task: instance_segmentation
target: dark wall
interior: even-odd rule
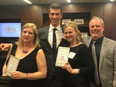
[[[11,6],[6,5],[4,6],[0,6],[0,19],[21,19],[21,21],[22,27],[25,23],[29,22],[27,23],[31,22],[36,24],[37,28],[41,28],[42,27],[43,19],[42,6],[40,5],[20,5],[16,6],[18,5],[12,5],[14,6],[10,5]]]
[[[90,18],[87,19],[87,21],[94,16],[98,16],[102,18],[104,20],[105,24],[105,28],[104,35],[109,38],[116,40],[116,33],[115,35],[116,29],[116,3],[89,3],[87,4],[62,4],[63,8],[63,13],[67,14],[74,13],[90,13]],[[47,20],[46,18],[42,16],[46,13],[48,13],[48,9],[49,5],[18,5],[10,6],[12,5],[8,6],[7,5],[5,6],[0,6],[0,19],[21,19],[21,21],[22,25],[23,25],[28,22],[32,22],[36,24],[38,29],[43,27],[44,26],[43,19],[44,21]],[[48,22],[47,24],[49,24]]]
[[[97,16],[101,17],[104,21],[105,25],[105,29],[104,34],[105,36],[111,39],[116,40],[116,3],[101,3],[97,4],[91,4],[91,18],[93,16]]]

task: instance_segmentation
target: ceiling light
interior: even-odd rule
[[[68,3],[71,3],[71,0],[67,0]]]
[[[30,4],[33,4],[29,1],[27,0],[23,0],[26,2]]]
[[[113,1],[115,0],[111,0],[109,1]]]

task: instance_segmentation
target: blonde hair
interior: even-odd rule
[[[78,32],[76,39],[77,39],[77,43],[82,42],[82,39],[81,34],[76,23],[73,21],[71,21],[67,23],[64,25],[64,31],[66,27],[67,29],[68,26],[73,27],[76,32]]]
[[[16,43],[18,45],[23,46],[22,35],[22,33],[23,29],[28,28],[32,28],[34,33],[34,37],[33,44],[35,46],[39,46],[40,47],[39,41],[37,28],[35,24],[33,23],[27,23],[22,27],[21,32],[21,34],[18,41],[14,43]]]

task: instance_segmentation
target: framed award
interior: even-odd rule
[[[62,66],[67,62],[68,62],[68,57],[70,49],[69,47],[63,47],[59,46],[57,55],[56,62],[55,66],[61,67]]]
[[[10,55],[10,57],[8,63],[6,67],[5,74],[6,74],[11,77],[11,73],[14,71],[16,71],[19,63],[20,59],[15,57],[16,56]]]

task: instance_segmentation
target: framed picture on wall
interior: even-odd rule
[[[70,19],[62,19],[62,25],[66,24],[68,22],[72,20]]]
[[[74,21],[75,21],[77,25],[82,24],[84,24],[84,19],[74,19]]]

